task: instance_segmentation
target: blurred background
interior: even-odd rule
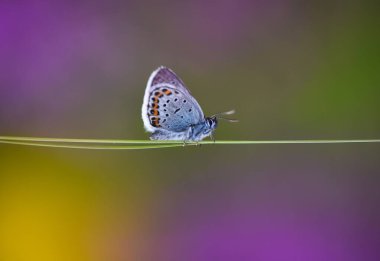
[[[1,1],[0,9],[0,135],[69,138],[148,139],[140,115],[145,86],[151,72],[161,65],[170,67],[180,75],[207,115],[235,108],[240,122],[236,124],[221,122],[215,136],[218,140],[337,139],[380,138],[380,72],[379,4],[375,1],[298,1],[294,0],[214,1]],[[0,260],[116,260],[379,260],[380,224],[380,165],[378,144],[331,145],[227,145],[127,151],[93,151],[0,145]]]

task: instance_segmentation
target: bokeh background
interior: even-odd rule
[[[0,1],[0,135],[75,138],[146,139],[140,114],[141,105],[148,75],[161,64],[171,67],[181,76],[207,115],[235,108],[239,124],[221,123],[216,134],[218,140],[265,139],[335,139],[380,138],[380,73],[379,4],[375,1],[298,1],[294,0],[250,1]],[[93,151],[0,145],[0,260],[116,260],[379,260],[380,226],[380,146],[376,144],[347,144],[343,145],[268,145],[210,146],[128,151]]]

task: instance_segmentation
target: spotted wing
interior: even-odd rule
[[[145,94],[142,112],[142,117],[144,121],[144,125],[147,131],[153,132],[158,129],[164,129],[169,131],[178,132],[184,131],[191,125],[199,123],[204,117],[203,113],[200,106],[183,84],[182,80],[177,77],[173,71],[165,67],[160,67],[153,73],[149,79]]]
[[[159,84],[169,84],[175,86],[175,89],[179,90],[190,95],[190,91],[185,87],[185,85],[181,79],[170,69],[166,67],[162,66],[156,70],[151,74],[152,80],[149,86],[155,86]]]

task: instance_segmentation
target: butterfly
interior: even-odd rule
[[[146,88],[142,108],[142,117],[146,131],[151,132],[150,140],[176,140],[197,142],[209,136],[213,139],[213,133],[218,125],[218,119],[223,119],[231,121],[236,121],[220,117],[220,115],[228,115],[234,113],[234,111],[216,114],[210,117],[205,117],[201,108],[195,98],[191,95],[189,90],[185,86],[182,80],[169,68],[161,66],[150,75]]]

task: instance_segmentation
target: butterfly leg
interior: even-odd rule
[[[215,138],[213,134],[214,133],[211,133],[210,138],[215,144]]]
[[[182,141],[183,142],[183,146],[184,148],[187,144],[187,139],[185,137]]]
[[[183,137],[183,146],[187,145],[187,142],[192,142],[193,140],[191,139],[193,131],[193,126],[190,126],[187,130],[184,136]]]

